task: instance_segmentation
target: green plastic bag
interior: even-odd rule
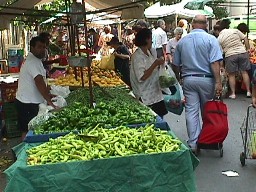
[[[169,94],[165,94],[164,97],[164,101],[166,108],[168,111],[178,115],[181,115],[183,111],[184,107],[184,100],[183,102],[180,90],[181,88],[179,84],[175,84],[174,86],[176,89],[175,93]]]

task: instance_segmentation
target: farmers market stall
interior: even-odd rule
[[[123,127],[112,130],[122,134],[114,144],[112,144],[110,133],[106,133],[103,139],[95,141],[91,140],[86,142],[78,136],[70,135],[42,144],[34,144],[22,143],[14,149],[17,156],[17,161],[8,169],[5,172],[8,178],[8,183],[5,191],[38,191],[120,191],[148,191],[161,192],[163,191],[192,192],[196,191],[194,169],[198,165],[198,161],[187,147],[186,147],[170,132],[155,130],[150,126],[134,130],[121,126]],[[63,153],[71,148],[75,149],[72,152],[68,152],[69,156],[55,157],[46,149],[57,148],[56,153],[60,147]],[[94,147],[88,156],[81,157],[81,148],[85,148],[90,145],[101,145],[105,150]],[[53,162],[40,160],[35,160],[36,155],[45,155],[55,159]],[[131,137],[126,141],[124,134],[130,134]],[[70,147],[75,144],[77,148]],[[107,136],[108,142],[104,142]],[[162,142],[156,143],[164,140],[166,144]],[[99,154],[105,157],[98,157]],[[141,140],[136,139],[141,136]],[[36,146],[40,148],[32,148]],[[88,151],[91,148],[87,147]],[[153,137],[156,137],[154,141]]]

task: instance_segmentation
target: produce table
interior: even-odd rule
[[[125,192],[136,191],[144,191],[161,192],[165,191],[180,192],[192,192],[196,191],[194,170],[197,166],[199,162],[197,158],[193,155],[187,147],[182,144],[182,148],[180,151],[154,154],[146,154],[124,157],[120,157],[87,161],[82,161],[33,166],[29,166],[26,164],[27,158],[26,150],[39,144],[34,144],[22,143],[13,149],[17,156],[17,160],[10,168],[5,171],[8,179],[8,183],[6,189],[7,192],[32,191],[42,192],[47,191],[86,191],[90,192],[95,191],[120,191]]]

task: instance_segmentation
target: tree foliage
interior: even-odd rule
[[[207,5],[213,9],[213,12],[215,16],[215,19],[219,20],[220,19],[227,17],[228,17],[229,14],[227,10],[227,7],[221,6],[219,6],[227,1],[225,0],[216,0],[214,1],[213,1],[208,4]]]

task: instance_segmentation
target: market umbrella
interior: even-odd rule
[[[201,14],[205,15],[208,17],[212,17],[214,16],[213,11],[210,7],[206,6],[205,5],[204,9],[198,10],[194,10],[188,9],[183,6],[185,6],[187,2],[185,1],[182,2],[174,5],[165,5],[161,6],[159,2],[146,9],[144,13],[146,18],[157,18],[164,17],[170,15],[180,15],[180,16],[192,18],[193,17],[196,15]]]

